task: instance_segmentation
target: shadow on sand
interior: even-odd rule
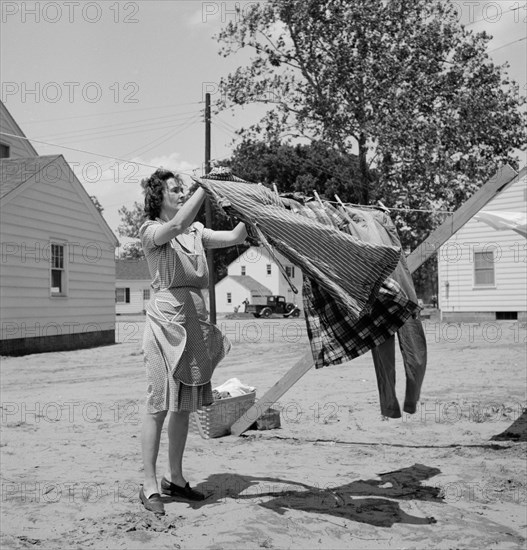
[[[196,488],[209,495],[205,501],[189,504],[194,508],[199,508],[220,502],[227,497],[240,500],[265,499],[260,505],[283,515],[287,509],[326,514],[382,527],[391,527],[394,523],[425,524],[437,523],[433,517],[422,518],[410,515],[403,511],[395,500],[415,500],[443,502],[439,488],[422,485],[421,482],[439,474],[441,470],[420,464],[414,464],[413,466],[390,472],[378,474],[380,479],[357,480],[343,485],[321,488],[294,481],[270,477],[257,477],[234,474],[214,474]]]
[[[520,417],[514,421],[512,425],[500,434],[495,435],[490,439],[493,441],[516,441],[523,442],[527,441],[527,409],[525,409]]]

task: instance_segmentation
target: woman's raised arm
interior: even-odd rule
[[[173,238],[182,233],[192,224],[205,198],[205,193],[202,188],[198,188],[176,213],[173,218],[156,230],[154,239],[156,245],[160,246],[168,242]]]
[[[229,231],[214,231],[207,240],[206,247],[211,249],[228,247],[243,243],[247,236],[247,231],[244,223],[240,221],[235,228]]]

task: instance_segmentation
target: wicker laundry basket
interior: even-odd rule
[[[241,396],[221,399],[216,401],[212,404],[190,414],[190,428],[195,432],[205,439],[215,438],[230,434],[230,428],[255,402],[255,391]]]

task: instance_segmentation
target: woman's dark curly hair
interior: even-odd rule
[[[163,200],[163,193],[166,187],[166,181],[172,178],[177,182],[183,186],[184,183],[180,176],[168,170],[160,168],[155,171],[149,178],[146,178],[141,181],[141,185],[145,194],[144,207],[145,214],[148,219],[153,220],[159,217]]]

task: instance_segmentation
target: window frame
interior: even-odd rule
[[[7,159],[11,158],[10,152],[11,148],[11,147],[9,144],[2,142],[0,142],[0,159]],[[2,154],[2,150],[4,147],[7,151],[7,156],[5,156]]]
[[[130,303],[130,287],[116,287],[115,292],[115,303],[121,305],[131,304]],[[118,291],[124,291],[124,300],[119,300],[118,297]]]
[[[227,292],[226,295],[226,299],[228,305],[232,304],[232,294],[231,292]]]
[[[473,289],[481,289],[496,288],[496,274],[495,263],[496,265],[494,250],[483,250],[479,249],[473,251]],[[488,257],[489,253],[493,259],[486,265],[490,265],[492,267],[477,267],[477,256]],[[478,274],[480,275],[483,273],[487,273],[492,272],[492,282],[478,282]]]
[[[49,292],[50,298],[63,298],[68,296],[68,276],[67,253],[67,243],[51,239],[49,249]],[[59,292],[52,290],[57,287],[53,286],[53,277],[55,272],[60,272],[61,286]],[[57,247],[61,250],[61,254],[57,255],[55,253],[55,247]],[[56,263],[54,262],[58,259],[62,260]]]

